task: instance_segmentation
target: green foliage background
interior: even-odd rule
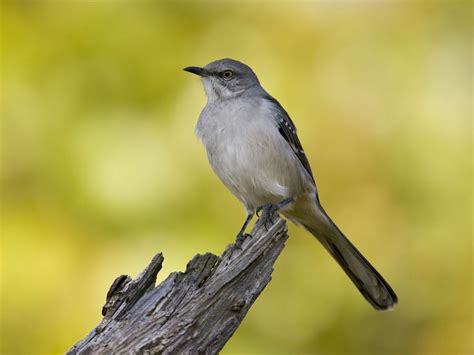
[[[290,225],[290,239],[275,267],[273,280],[253,307],[223,354],[472,354],[472,253],[471,234],[472,4],[468,1],[422,1],[220,2],[98,1],[23,1],[2,3],[2,70],[1,105],[2,158],[1,352],[7,354],[61,354],[98,323],[107,288],[118,274],[138,274],[157,251],[164,251],[165,263],[160,280],[172,271],[181,270],[196,252],[220,252],[232,240],[244,217],[244,210],[211,172],[204,152],[192,131],[206,99],[198,79],[180,70],[187,65],[201,65],[228,56],[252,65],[265,88],[282,102],[299,128],[299,134],[313,167],[323,204],[339,225],[390,282],[401,298],[398,307],[391,313],[375,313],[317,242],[302,229]]]

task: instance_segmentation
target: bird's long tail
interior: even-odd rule
[[[374,308],[381,311],[391,309],[398,301],[397,296],[390,286],[378,272],[344,235],[326,213],[322,207],[317,203],[311,218],[299,219],[299,222],[320,241],[343,269],[361,293]]]

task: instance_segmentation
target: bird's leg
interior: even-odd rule
[[[275,205],[271,204],[268,204],[257,208],[256,213],[258,217],[260,212],[262,212],[262,220],[265,227],[268,231],[268,228],[271,224],[274,218],[276,213],[282,208],[286,206],[290,203],[294,201],[294,198],[289,198],[285,199]]]
[[[275,212],[289,204],[289,203],[294,202],[294,198],[288,198],[283,200],[277,204],[276,205],[268,204],[257,208],[256,211],[257,216],[260,216],[259,213],[264,210],[273,207],[274,211]]]
[[[252,238],[252,235],[247,233],[245,233],[245,230],[248,225],[253,217],[254,211],[248,209],[247,212],[247,216],[245,221],[236,237],[236,241],[235,246],[236,244],[237,248],[241,248],[241,245],[246,237],[248,237]]]
[[[275,218],[275,213],[276,213],[281,209],[294,201],[294,197],[289,197],[280,202],[275,205],[270,204],[262,206],[258,208],[257,209],[257,216],[259,216],[259,213],[262,212],[262,220],[263,224],[268,231],[268,227],[272,224],[273,218]]]

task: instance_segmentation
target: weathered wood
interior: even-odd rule
[[[107,299],[102,311],[104,318],[85,338],[79,341],[69,350],[68,354],[114,354],[118,353],[175,354],[214,354],[219,352],[238,327],[255,300],[270,281],[274,262],[282,250],[288,237],[286,223],[276,216],[270,226],[266,227],[260,219],[250,234],[254,237],[244,239],[240,245],[230,244],[220,257],[209,253],[194,256],[188,264],[185,272],[175,272],[170,274],[167,279],[154,288],[156,277],[161,268],[164,259],[161,253],[157,254],[145,270],[134,280],[125,275],[119,276],[113,283],[107,295]]]

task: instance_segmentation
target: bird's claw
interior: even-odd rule
[[[253,238],[253,236],[251,234],[247,233],[239,233],[236,238],[236,240],[234,244],[236,249],[242,250],[242,245],[245,239],[248,238]]]
[[[275,205],[270,204],[263,206],[257,208],[257,216],[258,216],[261,211],[262,213],[261,219],[264,226],[267,231],[272,224],[276,214],[279,208]]]

